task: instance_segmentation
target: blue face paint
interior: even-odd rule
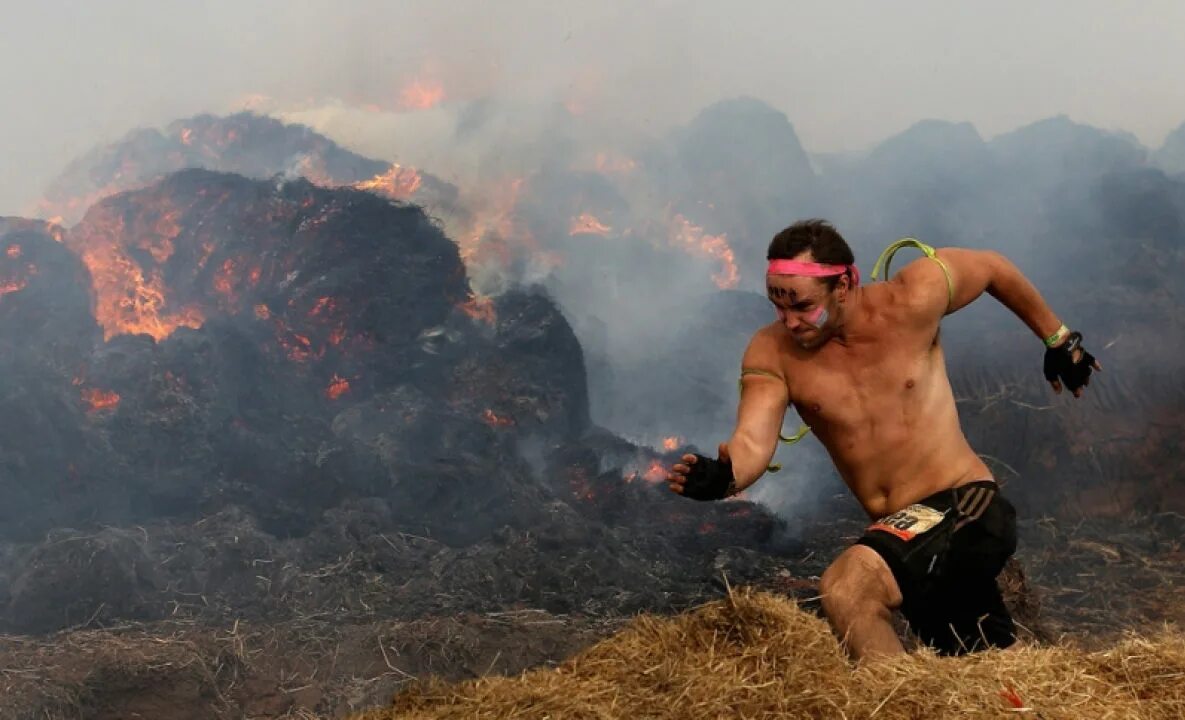
[[[816,310],[804,316],[803,321],[816,329],[820,329],[824,327],[829,318],[829,314],[825,307],[819,306]]]

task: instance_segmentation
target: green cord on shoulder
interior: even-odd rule
[[[871,274],[871,279],[876,281],[883,268],[886,281],[889,276],[889,265],[896,252],[905,247],[914,247],[921,251],[924,255],[938,263],[945,275],[948,289],[948,309],[953,305],[954,297],[953,279],[948,267],[941,259],[937,257],[935,249],[915,238],[905,237],[899,239],[888,246],[882,253],[875,264]]]

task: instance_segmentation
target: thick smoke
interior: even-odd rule
[[[351,183],[394,160],[416,168],[427,181],[411,198],[439,218],[466,258],[473,289],[495,297],[517,287],[542,285],[557,302],[582,343],[593,422],[643,445],[690,444],[709,451],[729,435],[734,421],[739,360],[749,336],[773,316],[761,293],[761,269],[769,237],[801,217],[829,217],[850,241],[866,277],[882,247],[907,234],[935,245],[993,249],[1004,253],[1034,280],[1056,310],[1085,335],[1111,368],[1105,378],[1129,411],[1157,394],[1151,380],[1177,368],[1174,342],[1145,347],[1176,314],[1185,216],[1185,183],[1171,172],[1180,130],[1160,150],[1148,151],[1132,135],[1100,130],[1057,116],[984,140],[973,124],[924,120],[862,154],[814,154],[800,142],[790,118],[757,98],[738,98],[711,103],[684,125],[653,135],[602,122],[560,103],[523,105],[489,98],[410,112],[381,113],[338,106],[287,114],[316,126],[354,149],[393,148],[375,159],[343,152],[319,136],[247,115],[227,119],[235,133],[309,139],[311,149],[269,141],[270,154],[246,147],[212,144],[221,155],[207,162],[182,141],[197,128],[213,139],[227,128],[209,117],[171,123],[166,136],[189,153],[178,160],[265,177],[267,167],[284,167],[286,175],[315,167],[329,184]],[[1039,374],[1040,352],[1019,321],[987,297],[944,324],[944,341],[972,444],[997,460],[1000,475],[1031,474],[1038,450],[1016,446],[1009,431],[994,430],[996,406],[982,401],[1007,389],[1009,400],[1044,407],[1052,400]],[[787,513],[812,515],[816,500],[839,488],[822,448],[810,438],[781,456],[788,470],[761,483],[755,496]],[[1077,406],[1060,405],[1045,427],[1055,444],[1075,421],[1103,412],[1093,397]],[[1116,481],[1131,473],[1113,469],[1120,447],[1099,448],[1091,476]],[[90,154],[108,165],[144,144],[140,131],[113,148]],[[71,187],[70,179],[97,165],[92,158],[69,169],[51,188]],[[1155,399],[1171,413],[1180,399],[1169,389]],[[1051,507],[1059,496],[1034,494],[1034,504]],[[244,158],[266,158],[256,170]],[[785,430],[798,427],[791,410]]]

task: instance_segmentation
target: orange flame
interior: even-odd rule
[[[335,373],[332,377],[325,391],[326,397],[331,400],[337,400],[351,388],[348,380],[340,377]]]
[[[399,104],[402,108],[420,110],[429,109],[439,104],[445,97],[444,87],[437,81],[415,79],[400,91]]]
[[[659,460],[656,459],[651,461],[646,471],[643,475],[643,478],[650,483],[658,483],[663,481],[667,475],[667,470]]]
[[[0,297],[23,290],[27,285],[27,281],[23,279],[16,281],[11,281],[1,284],[0,285]]]
[[[334,305],[334,301],[332,297],[324,296],[319,298],[312,309],[307,313],[308,317],[312,318],[320,314],[324,311],[332,312]]]
[[[681,439],[676,436],[671,436],[663,439],[662,444],[664,450],[669,451],[675,450],[681,444]]]
[[[258,304],[254,306],[254,313],[257,318],[263,320],[269,319],[271,316],[270,310],[266,304]]]
[[[738,280],[738,272],[733,251],[729,245],[725,234],[715,235],[707,234],[703,228],[692,223],[681,214],[677,214],[673,219],[670,230],[669,240],[671,244],[683,248],[692,254],[717,260],[722,264],[721,271],[711,276],[719,288],[726,289],[736,287]]]
[[[482,420],[492,427],[500,427],[513,426],[515,423],[514,419],[508,416],[499,416],[491,409],[486,409],[482,415]]]
[[[152,259],[142,258],[149,266],[145,267],[131,257],[120,242],[129,230],[122,215],[113,208],[99,206],[93,213],[94,222],[90,223],[84,236],[74,236],[72,244],[79,252],[91,275],[96,298],[95,314],[106,339],[121,333],[150,335],[160,342],[178,327],[200,328],[205,317],[197,307],[188,306],[172,312],[168,308],[165,285],[159,268],[152,266],[168,259],[173,254],[173,240],[180,231],[175,210],[168,206],[161,208],[156,222],[147,230],[142,230],[132,240],[133,247],[146,251]]]
[[[8,247],[6,251],[6,255],[10,258],[16,259],[20,257],[22,252],[21,246],[17,243],[13,243]]]
[[[376,175],[369,180],[354,183],[353,187],[360,190],[370,191],[391,199],[401,200],[411,197],[419,188],[422,183],[422,178],[418,171],[413,168],[406,168],[394,163],[386,172]]]
[[[500,261],[503,266],[510,264],[509,248],[506,244],[513,241],[520,245],[533,246],[534,242],[530,232],[517,217],[517,206],[524,183],[524,178],[519,177],[491,185],[475,196],[466,198],[466,204],[474,210],[471,219],[450,233],[457,238],[461,256],[467,264],[488,262],[492,260]],[[482,257],[491,250],[502,255],[494,258]],[[489,242],[492,236],[500,242]]]
[[[87,404],[87,412],[93,412],[117,407],[120,401],[120,395],[113,391],[107,391],[95,388],[84,388],[80,393],[83,402]]]
[[[569,235],[586,234],[606,235],[611,231],[610,227],[602,223],[592,213],[583,213],[578,216],[571,219],[569,227]]]
[[[470,300],[457,306],[473,319],[483,321],[492,326],[496,323],[496,311],[492,299],[485,296],[474,295]]]

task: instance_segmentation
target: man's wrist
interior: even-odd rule
[[[732,497],[740,493],[741,489],[738,485],[738,481],[734,478],[729,483],[725,491],[724,498]]]
[[[1070,330],[1065,324],[1061,324],[1054,333],[1044,338],[1043,341],[1047,348],[1051,348],[1056,347],[1065,341],[1065,340],[1070,334]]]

